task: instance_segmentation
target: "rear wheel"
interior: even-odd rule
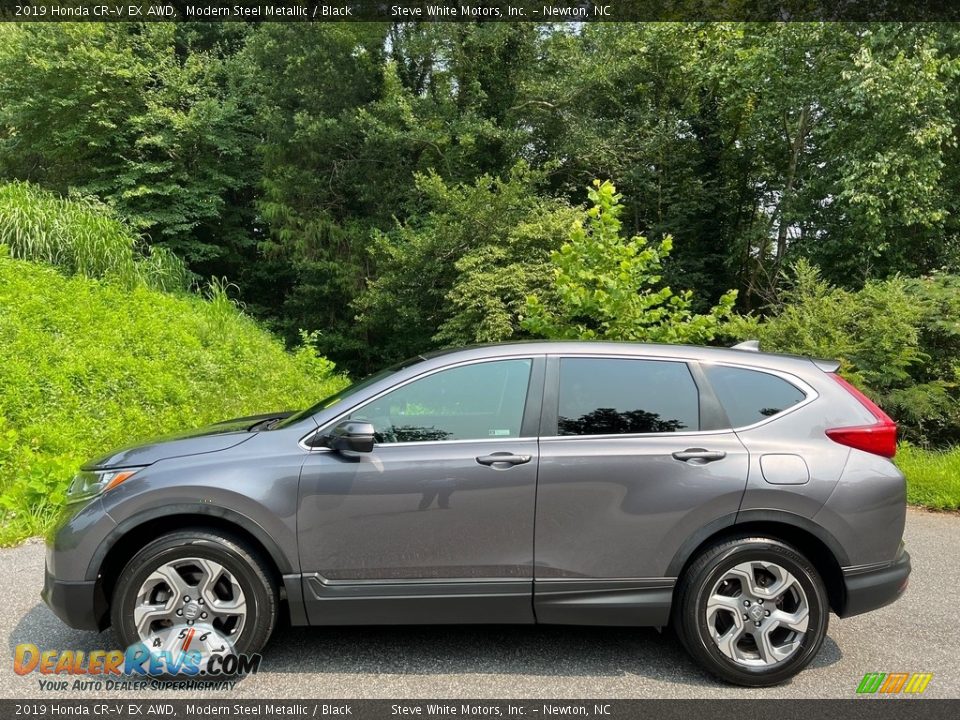
[[[710,672],[731,683],[755,687],[775,685],[789,679],[809,663],[821,647],[829,622],[829,606],[824,585],[812,564],[797,550],[778,540],[761,537],[742,537],[723,542],[704,551],[686,571],[679,585],[674,617],[680,639],[692,657]]]
[[[268,568],[261,558],[241,541],[226,534],[199,529],[187,529],[164,535],[148,544],[129,561],[118,578],[112,599],[111,618],[114,629],[124,647],[143,641],[153,648],[171,648],[182,642],[185,631],[196,630],[189,635],[197,649],[215,650],[227,642],[234,652],[256,653],[267,643],[276,622],[278,607],[277,590]],[[201,637],[209,647],[200,644]]]

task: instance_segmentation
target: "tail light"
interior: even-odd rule
[[[849,393],[854,396],[875,418],[877,422],[867,425],[833,428],[825,430],[826,435],[833,441],[856,449],[890,458],[894,457],[896,450],[896,441],[897,427],[895,422],[880,408],[854,386],[837,374],[833,374],[834,379]]]

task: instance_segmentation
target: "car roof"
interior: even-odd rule
[[[715,347],[675,344],[568,340],[559,341],[545,340],[530,340],[499,343],[473,345],[461,348],[451,348],[432,351],[420,356],[425,360],[467,360],[530,353],[538,354],[631,356],[695,360],[707,362],[723,362],[758,367],[800,372],[811,370],[815,363],[824,362],[801,356],[763,352],[742,348]],[[827,360],[826,365],[833,364]]]

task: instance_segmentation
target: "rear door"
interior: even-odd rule
[[[535,610],[538,622],[557,623],[665,625],[675,579],[668,568],[679,548],[715,523],[732,523],[745,490],[748,468],[748,452],[731,430],[697,363],[674,359],[578,355],[548,358],[542,427],[535,535]]]

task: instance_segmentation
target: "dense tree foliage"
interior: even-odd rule
[[[423,198],[421,213],[392,230],[374,235],[373,258],[380,272],[357,302],[362,327],[387,357],[409,356],[435,344],[454,345],[509,340],[522,334],[521,322],[528,293],[535,291],[548,292],[554,279],[549,256],[567,237],[578,213],[563,202],[537,194],[542,177],[520,162],[504,179],[483,175],[470,185],[449,186],[437,173],[416,176],[415,187]]]
[[[668,235],[657,245],[652,245],[642,236],[623,238],[620,196],[611,182],[596,180],[587,193],[591,205],[569,230],[570,239],[550,256],[555,267],[553,283],[549,285],[547,299],[534,295],[529,296],[523,325],[536,335],[556,339],[613,340],[648,342],[704,344],[712,340],[733,309],[736,291],[725,293],[718,304],[705,314],[692,313],[692,290],[677,292],[662,284],[662,264],[672,251],[673,239]]]
[[[960,262],[960,159],[956,140],[960,115],[960,28],[947,24],[587,24],[583,26],[492,23],[420,24],[37,24],[0,27],[0,180],[26,180],[60,193],[79,192],[109,205],[151,243],[174,251],[198,276],[226,276],[239,285],[245,306],[295,343],[301,330],[313,333],[320,350],[356,373],[437,345],[522,337],[525,297],[550,294],[552,253],[561,249],[593,179],[613,181],[622,194],[622,235],[649,237],[649,249],[674,239],[653,288],[692,288],[689,313],[705,313],[736,289],[738,311],[770,315],[792,297],[783,272],[800,258],[820,267],[821,279],[839,292],[869,292],[873,282],[956,271]],[[922,332],[945,343],[943,330],[926,324]]]
[[[152,242],[164,244],[201,272],[235,268],[239,256],[254,244],[248,194],[257,181],[256,169],[249,162],[252,140],[242,102],[229,94],[225,55],[230,51],[219,43],[200,43],[200,37],[179,26],[151,23],[135,26],[87,23],[39,24],[15,28],[0,35],[0,170],[6,178],[29,180],[59,191],[77,190],[109,202]],[[196,51],[194,41],[210,48]]]
[[[779,304],[768,309],[767,318],[737,316],[721,331],[736,337],[759,339],[764,350],[840,359],[841,373],[868,393],[900,423],[901,438],[927,445],[954,446],[960,442],[960,280],[955,276],[935,275],[920,279],[908,279],[898,276],[883,280],[869,280],[856,292],[828,284],[818,269],[802,259],[783,273]]]

